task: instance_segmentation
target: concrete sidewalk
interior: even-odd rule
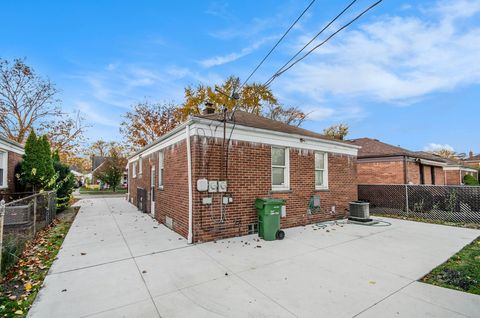
[[[187,245],[186,240],[158,223],[120,198],[93,198],[80,200],[81,209],[41,290],[28,317],[293,317],[477,317],[480,310],[480,297],[416,282],[419,278],[444,261],[479,235],[480,231],[421,223],[389,219],[392,225],[387,227],[369,227],[351,224],[331,225],[324,229],[314,226],[287,229],[285,241],[263,242],[254,235],[195,245]]]

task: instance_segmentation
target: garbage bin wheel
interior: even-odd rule
[[[278,230],[276,234],[276,239],[279,240],[283,240],[285,236],[285,232],[282,230]]]

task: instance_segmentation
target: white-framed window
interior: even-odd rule
[[[328,154],[325,152],[315,152],[315,189],[328,189]]]
[[[271,147],[271,163],[272,185],[272,190],[289,190],[289,149],[280,147]]]
[[[162,150],[163,151],[159,151],[159,161],[158,166],[159,174],[158,178],[159,184],[159,188],[163,188],[164,184],[164,151]]]
[[[135,178],[136,178],[137,174],[137,161],[134,161],[132,164],[132,177]]]
[[[138,162],[139,169],[138,169],[139,171],[138,172],[140,176],[142,173],[143,160],[141,156],[140,156],[138,160],[139,164]]]
[[[6,188],[8,187],[7,183],[8,167],[8,153],[6,152],[0,151],[0,188]]]

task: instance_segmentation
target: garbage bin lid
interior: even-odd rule
[[[264,205],[279,204],[284,204],[285,202],[286,201],[282,199],[270,198],[257,198],[256,201],[258,203],[263,203]]]

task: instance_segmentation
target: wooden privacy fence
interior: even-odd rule
[[[469,223],[480,223],[480,186],[450,186],[428,185],[409,185],[405,184],[395,185],[374,184],[376,185],[358,185],[358,192],[359,200],[369,202],[371,213],[380,214],[390,214],[411,217],[416,217],[435,220]]]

